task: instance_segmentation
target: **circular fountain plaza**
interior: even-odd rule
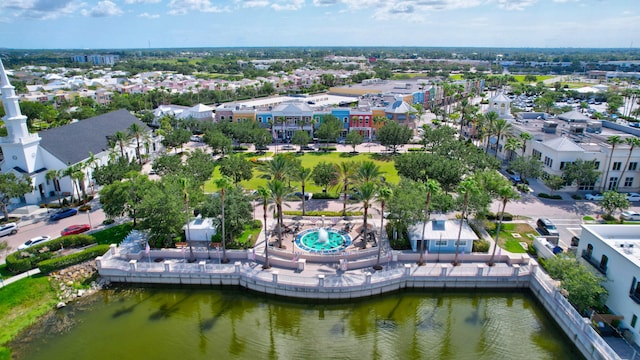
[[[305,230],[297,234],[294,241],[297,248],[304,251],[312,253],[329,254],[340,253],[346,249],[352,242],[351,236],[345,231],[328,228],[313,228]]]

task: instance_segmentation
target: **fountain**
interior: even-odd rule
[[[298,234],[295,239],[296,246],[301,250],[313,253],[341,253],[345,248],[351,244],[351,237],[347,232],[329,228],[320,227],[306,230]]]

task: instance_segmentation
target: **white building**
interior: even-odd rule
[[[577,255],[590,264],[608,279],[603,284],[609,294],[606,303],[607,307],[616,314],[625,317],[621,322],[620,328],[628,328],[633,334],[635,343],[640,345],[640,325],[637,320],[640,315],[640,237],[637,225],[583,225]]]
[[[212,218],[202,218],[200,215],[193,220],[187,225],[183,226],[183,231],[185,231],[185,237],[187,241],[211,241],[212,236],[216,235],[217,231],[217,225],[220,221],[216,219]]]
[[[153,136],[150,129],[138,119],[126,110],[119,110],[37,133],[29,133],[27,126],[27,117],[21,113],[18,98],[0,60],[0,89],[2,93],[2,101],[6,114],[3,118],[8,136],[0,138],[0,145],[4,158],[0,164],[0,168],[3,173],[11,172],[19,176],[25,175],[30,178],[34,190],[20,199],[13,199],[13,203],[39,204],[47,197],[52,197],[58,192],[74,193],[73,181],[67,176],[63,176],[54,181],[47,180],[46,173],[52,170],[60,172],[71,166],[79,166],[85,174],[85,180],[80,185],[82,191],[93,182],[93,171],[96,167],[106,164],[111,156],[121,156],[119,145],[110,144],[110,138],[118,131],[128,134],[128,128],[134,123],[147,130],[148,134],[142,140],[140,152],[142,156],[162,150],[159,138]],[[130,159],[136,159],[136,139],[130,139],[121,151]],[[90,164],[89,159],[93,160]]]

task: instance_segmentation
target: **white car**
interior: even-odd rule
[[[627,200],[630,201],[640,201],[640,194],[636,193],[628,193],[627,196]]]
[[[0,227],[0,236],[12,235],[17,233],[18,229],[18,227],[16,223],[8,223],[1,226]]]
[[[31,239],[26,242],[18,247],[18,250],[23,250],[32,246],[43,243],[47,241],[51,240],[51,237],[47,235],[43,235]]]
[[[585,199],[590,200],[596,201],[600,201],[604,199],[603,194],[599,193],[596,193],[592,194],[587,194],[585,195]]]
[[[622,219],[626,220],[635,221],[640,221],[640,213],[639,213],[632,211],[626,210],[628,211],[623,211],[621,214]]]

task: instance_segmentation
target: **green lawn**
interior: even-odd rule
[[[119,244],[129,233],[133,227],[133,223],[131,222],[111,227],[95,233],[91,235],[96,239],[98,244]]]
[[[532,246],[533,239],[526,235],[531,233],[536,234],[538,233],[530,226],[524,223],[504,223],[503,221],[498,242],[499,246],[508,251],[514,253],[524,253],[527,251],[522,247],[521,242],[527,243],[527,246]],[[488,229],[488,231],[495,240],[495,228]],[[514,237],[513,234],[517,234],[519,235]]]
[[[18,281],[0,289],[0,359],[9,359],[9,350],[5,347],[7,342],[14,338],[21,331],[36,322],[38,318],[50,311],[57,301],[54,290],[50,285],[48,277],[43,275],[36,275],[36,276]]]
[[[373,154],[365,153],[354,155],[348,153],[332,152],[323,153],[321,152],[309,152],[302,155],[291,152],[290,154],[301,160],[303,167],[312,168],[323,161],[338,164],[347,161],[357,161],[371,160],[380,166],[381,171],[387,182],[396,184],[399,180],[399,176],[395,168],[393,159],[385,160],[374,159]],[[240,185],[246,189],[253,190],[268,183],[264,173],[259,169],[259,165],[256,165],[253,172],[253,178],[248,181],[242,181]],[[205,183],[205,192],[210,193],[218,191],[212,179],[220,178],[219,168],[216,168],[212,178]],[[317,186],[313,182],[309,182],[306,186],[305,191],[315,193],[322,191],[321,187]],[[273,155],[271,154],[263,155],[259,156],[254,154],[244,154],[249,158],[258,159],[262,159]],[[292,187],[299,190],[299,183],[291,182]],[[329,190],[337,193],[339,189],[331,189]]]
[[[537,79],[537,82],[543,81],[554,77],[555,76],[547,75],[536,75]],[[450,76],[449,74],[449,79],[454,80],[463,80],[463,75],[461,74],[451,74]],[[521,83],[525,82],[524,79],[526,75],[510,75],[515,78],[517,82]]]

